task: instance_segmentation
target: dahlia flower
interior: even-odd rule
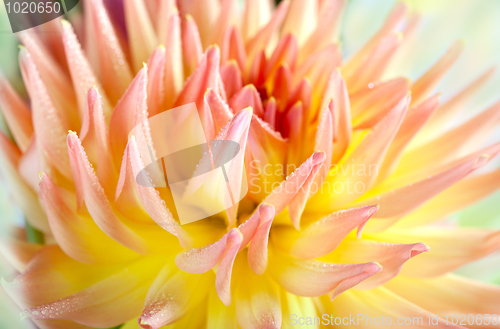
[[[57,19],[44,25],[51,33],[20,32],[19,62],[30,105],[16,93],[5,78],[0,80],[0,104],[13,138],[0,134],[3,173],[27,221],[27,229],[15,229],[0,249],[20,274],[2,286],[27,317],[41,328],[179,328],[294,328],[292,319],[322,317],[323,313],[344,319],[354,315],[423,318],[409,327],[464,328],[443,319],[445,315],[469,314],[494,328],[493,315],[500,312],[500,288],[466,279],[449,272],[500,249],[500,231],[440,225],[441,220],[488,195],[499,187],[500,170],[475,173],[500,152],[500,144],[484,145],[485,140],[500,124],[500,102],[448,131],[442,128],[492,74],[491,70],[472,78],[469,85],[442,105],[434,88],[460,55],[464,45],[458,41],[415,82],[403,77],[383,80],[384,70],[419,22],[402,2],[396,5],[381,28],[356,55],[344,61],[336,36],[345,0],[285,0],[274,8],[268,0],[247,0],[243,9],[236,0],[82,0],[83,10],[68,21]],[[186,104],[195,104],[206,140],[237,142],[243,155],[232,173],[245,171],[249,191],[232,208],[182,226],[169,187],[139,185],[137,177],[147,161],[131,131],[141,123],[148,130],[148,119]],[[27,239],[27,232],[38,232],[43,239]],[[371,328],[377,325],[363,322],[357,326]],[[483,326],[476,320],[470,327]],[[439,323],[430,322],[438,314]]]

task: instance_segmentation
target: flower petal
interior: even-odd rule
[[[98,79],[103,83],[104,89],[113,104],[116,104],[131,82],[133,77],[124,52],[121,47],[121,44],[111,22],[106,9],[102,0],[94,0],[86,2],[85,9],[89,12],[85,15],[89,20],[88,24],[92,26],[92,35],[86,35],[87,39],[95,46],[98,59],[97,66],[93,68],[98,75]]]
[[[428,224],[443,218],[451,214],[467,207],[477,202],[488,195],[500,189],[500,169],[490,172],[465,179],[457,183],[436,196],[420,208],[406,216],[402,220],[396,224],[397,227],[406,228]]]
[[[430,250],[428,246],[422,243],[402,244],[397,244],[361,239],[352,239],[342,243],[333,253],[321,259],[338,263],[360,263],[370,261],[374,261],[380,264],[383,268],[380,272],[365,280],[355,287],[357,289],[372,289],[385,283],[398,276],[404,264],[412,258]]]
[[[251,240],[248,250],[248,263],[255,274],[263,274],[267,268],[268,262],[268,246],[269,234],[273,219],[275,214],[274,207],[263,204],[259,207],[260,219],[260,226]]]
[[[269,277],[255,274],[246,266],[240,269],[241,276],[239,275],[235,293],[236,315],[239,324],[242,329],[266,328],[271,329],[281,328],[282,318],[281,304],[279,293],[279,286]]]
[[[202,59],[203,55],[203,49],[201,43],[199,32],[197,25],[192,16],[188,14],[183,20],[182,29],[182,50],[184,66],[185,75],[190,76],[195,70],[198,66]]]
[[[429,246],[432,251],[421,255],[410,261],[406,264],[401,273],[413,277],[427,278],[439,276],[455,270],[457,268],[470,262],[481,258],[493,252],[500,250],[500,231],[484,229],[452,228],[434,227],[421,227],[410,229],[390,229],[377,235],[376,239],[387,242],[398,243],[409,241],[421,241]]]
[[[436,315],[404,299],[385,288],[381,287],[371,290],[351,290],[340,296],[332,303],[325,298],[321,300],[327,314],[334,314],[342,318],[351,315],[353,309],[357,310],[362,317],[358,316],[360,324],[367,328],[373,329],[381,326],[375,325],[375,321],[371,320],[390,310],[390,314],[393,320],[393,325],[396,323],[394,319],[401,319],[406,318],[413,319],[410,325],[405,326],[412,329],[421,328],[434,328],[439,329],[443,328],[464,329],[463,327],[449,323],[442,319],[436,324],[431,324],[431,318],[435,318]]]
[[[182,88],[184,80],[183,53],[183,48],[181,32],[181,20],[178,11],[176,9],[168,18],[168,27],[165,44],[165,75],[164,73],[165,81],[165,93],[167,106],[170,106],[173,102]],[[198,65],[199,59],[196,62]]]
[[[174,322],[185,316],[188,310],[198,305],[209,291],[210,284],[213,279],[213,274],[209,273],[201,275],[187,273],[179,270],[172,264],[167,264],[160,272],[149,289],[144,308],[142,314],[137,321],[142,328],[152,329],[156,329]]]
[[[464,47],[464,41],[456,41],[450,48],[444,56],[431,68],[421,77],[413,84],[412,89],[412,105],[420,103],[430,93],[440,80],[456,61],[463,51]]]
[[[26,310],[25,314],[34,319],[54,320],[59,319],[69,319],[88,326],[97,327],[111,327],[122,324],[134,316],[140,314],[148,288],[165,260],[164,256],[148,257],[127,265],[120,270],[92,285],[76,293],[61,299]]]
[[[254,85],[247,85],[238,92],[230,99],[228,103],[233,112],[236,113],[243,109],[247,107],[251,107],[256,116],[262,117],[264,113],[262,102],[259,94]]]
[[[337,211],[316,221],[300,231],[295,230],[289,227],[276,227],[273,231],[272,243],[281,249],[288,252],[291,256],[302,259],[307,259],[320,257],[325,255],[336,249],[342,241],[353,229],[357,228],[358,232],[358,237],[361,237],[361,232],[366,223],[373,215],[378,210],[378,206],[368,206],[357,208]]]
[[[116,166],[119,162],[122,157],[127,144],[130,131],[140,123],[148,118],[147,103],[148,71],[148,67],[143,67],[137,74],[129,87],[116,106],[111,116],[109,130],[111,148]]]
[[[216,278],[215,282],[217,294],[225,306],[229,306],[231,303],[231,279],[233,264],[240,247],[243,240],[243,235],[238,229],[234,228],[229,231],[227,235],[226,246],[226,254],[221,261],[217,270]]]
[[[273,249],[272,260],[270,263],[270,272],[274,279],[286,290],[296,295],[310,297],[314,297],[321,296],[333,291],[335,295],[348,289],[358,284],[364,279],[382,270],[381,266],[373,262],[361,264],[339,264],[327,263],[314,260],[299,260],[278,252]]]
[[[14,138],[21,151],[24,152],[27,150],[33,131],[32,117],[30,109],[12,87],[6,79],[0,76],[0,106],[3,115]]]
[[[500,294],[500,288],[496,286],[474,281],[451,274],[431,279],[424,280],[403,276],[399,276],[384,286],[388,289],[409,301],[417,305],[421,305],[436,314],[451,314],[458,312],[465,314],[476,314],[480,315],[489,314],[495,314],[500,307],[500,301],[498,297]],[[478,323],[476,327],[481,327]]]
[[[0,131],[0,152],[2,153],[2,157],[0,157],[0,167],[2,176],[9,187],[14,202],[20,207],[30,225],[43,232],[50,232],[50,228],[45,213],[41,207],[36,194],[26,183],[19,174],[17,169],[20,161],[21,153],[19,149]]]
[[[151,20],[150,20],[143,0],[124,0],[124,5],[128,38],[130,46],[130,52],[132,56],[132,61],[134,70],[137,71],[142,68],[142,63],[146,62],[154,50],[157,45],[157,38]]]
[[[69,163],[65,143],[65,138],[68,125],[59,115],[55,107],[39,74],[32,57],[27,51],[22,49],[20,55],[21,68],[24,81],[26,81],[32,102],[32,112],[34,129],[40,148],[47,154],[46,158],[57,170],[67,178],[71,177]]]
[[[63,32],[63,40],[69,69],[73,83],[77,98],[79,115],[82,119],[85,109],[85,102],[88,90],[94,86],[96,86],[98,90],[104,90],[100,85],[91,68],[90,65],[83,52],[72,27],[69,22],[62,20]],[[109,118],[111,114],[111,107],[106,96],[103,95],[103,106],[106,122],[109,122]]]
[[[232,60],[227,63],[221,66],[220,72],[221,78],[225,88],[225,92],[228,99],[231,99],[234,94],[239,91],[243,87],[242,76],[241,72],[236,61]]]
[[[87,264],[113,264],[131,260],[139,256],[138,255],[115,241],[104,233],[89,216],[77,214],[75,204],[77,202],[71,202],[72,196],[55,185],[52,181],[45,173],[40,173],[40,194],[44,204],[47,214],[52,233],[58,244],[65,253],[74,259]]]

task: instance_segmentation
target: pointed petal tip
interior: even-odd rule
[[[369,219],[372,218],[375,213],[380,209],[380,205],[376,205],[374,206],[369,206],[369,210],[368,208],[366,219],[358,226],[356,234],[357,239],[361,239],[362,235],[363,228],[365,227]]]
[[[410,258],[412,258],[422,253],[430,251],[431,248],[427,245],[423,243],[418,243],[413,246],[413,247],[410,254]]]
[[[323,151],[317,151],[319,152],[315,152],[312,157],[313,165],[316,165],[321,163],[325,161],[326,157],[326,153]]]

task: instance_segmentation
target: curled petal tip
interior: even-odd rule
[[[431,248],[427,245],[423,243],[417,243],[412,249],[411,251],[410,258],[412,258],[424,252],[426,252],[430,251]]]
[[[313,165],[316,165],[322,162],[326,159],[326,153],[323,151],[318,151],[320,152],[315,152],[312,159],[313,161]]]

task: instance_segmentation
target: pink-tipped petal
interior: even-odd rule
[[[299,260],[282,253],[273,252],[273,257],[269,264],[269,268],[272,276],[284,289],[293,294],[301,296],[314,297],[325,295],[336,289],[340,292],[344,291],[358,284],[365,279],[381,270],[381,266],[373,262],[361,264],[340,264],[328,263],[315,260]]]
[[[228,99],[231,99],[233,95],[237,92],[243,87],[243,83],[242,76],[240,69],[236,61],[232,60],[227,63],[221,66],[220,72],[221,78],[225,88],[225,92]]]
[[[166,88],[165,84],[166,56],[166,48],[160,45],[153,53],[149,59],[147,64],[148,70],[147,102],[148,108],[148,115],[151,117],[158,114],[164,110],[163,106],[165,101]]]
[[[234,228],[229,231],[227,235],[226,248],[226,253],[219,266],[217,270],[216,279],[215,283],[216,287],[217,294],[224,305],[229,306],[231,303],[231,280],[233,264],[236,256],[240,248],[241,244],[243,240],[243,236],[238,229]]]
[[[445,74],[451,67],[456,61],[463,51],[464,49],[464,41],[456,41],[442,58],[431,68],[421,77],[416,81],[412,87],[412,104],[417,104],[424,100],[437,84]]]
[[[104,90],[100,85],[92,70],[88,61],[85,56],[78,40],[70,23],[66,21],[62,21],[63,31],[63,39],[66,55],[71,76],[75,90],[78,104],[79,117],[82,118],[85,110],[85,102],[88,90],[94,86],[96,86],[98,90]],[[103,103],[104,113],[107,123],[111,114],[111,107],[106,96],[103,96]]]
[[[326,255],[336,249],[345,237],[353,230],[357,228],[359,235],[366,223],[378,209],[378,206],[368,206],[364,207],[356,208],[345,210],[337,211],[316,221],[301,231],[297,231],[289,227],[277,227],[273,233],[273,243],[289,253],[294,257],[304,259],[317,258]]]
[[[24,152],[27,150],[33,131],[32,116],[29,107],[28,107],[6,79],[0,76],[0,106],[2,113],[15,140],[20,149]]]
[[[87,36],[88,43],[95,45],[98,59],[94,69],[103,85],[107,96],[109,96],[111,103],[116,104],[132,80],[133,76],[117,34],[116,34],[109,16],[102,0],[92,0],[86,2],[85,9],[89,11],[86,16],[89,20],[88,25],[91,25],[92,34]]]
[[[250,266],[254,273],[259,274],[263,274],[267,268],[268,260],[268,246],[269,234],[273,219],[275,214],[274,207],[263,204],[259,207],[259,211],[261,219],[261,223],[252,240],[250,243],[248,251],[248,261]]]
[[[124,6],[127,30],[130,47],[130,52],[132,56],[133,70],[138,71],[151,55],[157,45],[157,38],[151,20],[149,19],[144,0],[124,0]]]
[[[252,107],[253,112],[258,116],[261,117],[264,113],[262,102],[259,94],[254,85],[247,85],[238,92],[230,99],[228,103],[233,112],[236,113],[243,109],[247,107]]]
[[[110,129],[109,133],[113,157],[117,165],[122,157],[128,141],[129,134],[134,127],[148,118],[147,102],[148,90],[148,67],[143,67],[137,74],[132,83],[126,92],[122,97],[113,111],[110,121]]]
[[[182,50],[184,66],[186,76],[190,75],[195,71],[202,59],[203,55],[203,49],[201,43],[198,27],[197,27],[196,23],[191,15],[187,15],[183,20],[182,37]]]
[[[61,188],[57,187],[45,173],[40,173],[40,191],[44,206],[46,210],[52,233],[60,248],[68,255],[74,259],[87,264],[113,264],[131,260],[137,257],[138,255],[115,241],[103,232],[90,217],[77,214],[76,209],[73,203],[69,202],[69,196]]]
[[[21,68],[24,79],[27,83],[32,102],[32,113],[34,130],[37,137],[38,146],[46,153],[47,160],[62,174],[66,177],[71,177],[71,172],[65,144],[65,138],[69,124],[62,119],[59,115],[43,82],[36,67],[31,54],[24,49],[20,53]]]

